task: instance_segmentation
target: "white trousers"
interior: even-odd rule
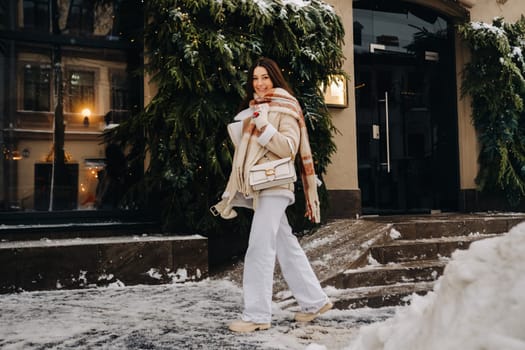
[[[285,211],[289,203],[289,198],[278,196],[260,196],[253,217],[248,246],[244,263],[243,286],[244,303],[243,320],[258,323],[270,323],[272,312],[272,293],[275,262],[277,256],[283,276],[303,312],[314,312],[320,309],[328,300],[297,239],[292,233],[292,229],[288,222]]]

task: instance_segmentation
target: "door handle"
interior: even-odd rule
[[[390,151],[389,134],[389,116],[388,97],[388,93],[389,92],[385,91],[385,97],[384,99],[380,99],[379,102],[384,102],[385,106],[385,125],[386,143],[387,163],[387,172],[390,173],[391,169]]]

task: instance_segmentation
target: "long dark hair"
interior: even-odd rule
[[[247,108],[249,104],[249,101],[253,99],[254,95],[253,80],[253,74],[256,67],[262,67],[266,69],[271,80],[274,88],[281,88],[293,95],[293,91],[292,90],[286,81],[277,63],[273,60],[269,58],[265,57],[259,57],[250,68],[247,75],[247,81],[245,85],[245,91],[246,95],[240,106],[240,110]]]

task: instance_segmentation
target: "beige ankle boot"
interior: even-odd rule
[[[234,332],[243,332],[241,333],[251,332],[257,330],[265,330],[270,328],[271,324],[269,323],[256,323],[240,320],[238,320],[233,322],[229,325],[229,329]]]
[[[298,322],[309,322],[313,320],[333,307],[333,305],[329,300],[325,305],[321,307],[322,308],[317,311],[318,312],[308,313],[299,312],[295,314],[295,320]]]

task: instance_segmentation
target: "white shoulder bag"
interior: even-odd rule
[[[253,166],[249,173],[249,183],[255,191],[261,190],[267,188],[295,182],[297,178],[295,170],[294,162],[291,157],[289,157],[280,159]]]

